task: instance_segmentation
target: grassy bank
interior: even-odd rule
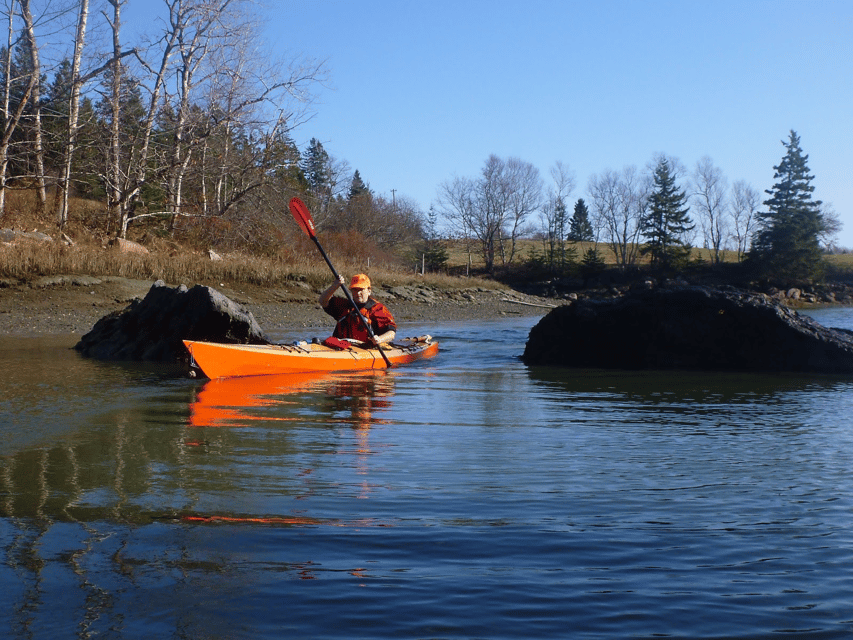
[[[283,256],[265,257],[241,253],[227,254],[214,261],[207,253],[176,248],[155,250],[147,254],[124,253],[117,248],[93,243],[79,242],[71,246],[58,242],[19,241],[9,244],[0,244],[0,278],[15,282],[27,281],[41,276],[72,275],[118,276],[146,280],[161,279],[168,283],[202,284],[216,286],[222,283],[236,284],[241,283],[265,287],[281,286],[294,281],[306,282],[314,288],[320,288],[331,280],[330,271],[312,244],[304,246],[299,259]],[[442,289],[460,289],[472,286],[472,278],[427,273],[422,276],[409,269],[353,263],[346,260],[337,260],[332,256],[333,263],[340,273],[347,276],[357,272],[367,272],[375,281],[387,286],[426,283]],[[501,288],[500,282],[477,278],[477,286],[488,288]]]

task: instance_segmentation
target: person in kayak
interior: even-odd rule
[[[371,297],[372,291],[370,279],[364,274],[356,274],[351,280],[349,287],[354,300],[360,311],[369,321],[375,337],[374,343],[385,344],[394,339],[397,328],[395,320],[389,310],[381,303]],[[346,283],[342,275],[319,296],[319,305],[338,322],[332,336],[341,339],[348,338],[370,343],[370,338],[362,322],[347,299],[333,294]]]

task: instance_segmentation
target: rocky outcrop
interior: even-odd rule
[[[125,309],[101,318],[89,333],[85,334],[75,348],[85,356],[107,360],[175,362],[183,357],[186,351],[181,341],[186,339],[233,343],[268,344],[263,332],[251,313],[216,290],[205,286],[197,285],[188,290],[186,286],[171,288],[157,280],[142,301],[134,301]]]
[[[554,309],[531,330],[523,356],[524,362],[531,365],[553,365],[573,367],[636,369],[669,369],[853,373],[853,334],[844,330],[826,328],[765,295],[730,289],[720,289],[696,286],[681,286],[633,291],[614,299],[585,299]]]

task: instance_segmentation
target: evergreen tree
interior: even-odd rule
[[[287,132],[277,131],[265,139],[263,159],[263,165],[271,168],[276,179],[283,184],[292,188],[301,189],[305,187],[307,183],[301,167],[301,154],[296,144]]]
[[[67,136],[71,90],[71,63],[67,58],[62,60],[54,75],[54,79],[46,88],[43,98],[43,107],[42,114],[44,131],[48,143],[47,150],[47,160],[49,165],[55,167],[61,162],[64,143]]]
[[[331,182],[332,178],[330,165],[331,159],[321,143],[316,138],[312,138],[309,143],[308,148],[303,156],[302,167],[304,175],[308,182],[310,190],[316,194],[325,194],[331,191]]]
[[[675,266],[687,258],[689,249],[682,240],[684,233],[693,229],[688,213],[690,207],[685,205],[687,198],[686,193],[677,187],[675,177],[666,158],[660,158],[654,172],[654,190],[650,196],[647,213],[640,219],[641,231],[646,243],[642,250],[643,254],[650,254],[651,266],[667,268]]]
[[[348,196],[348,199],[351,200],[369,192],[369,188],[363,181],[357,169],[356,169],[353,176]]]
[[[603,272],[606,266],[603,258],[595,247],[590,247],[585,251],[579,266],[579,270],[585,281]]]
[[[570,221],[570,229],[568,239],[575,242],[592,242],[594,239],[594,232],[589,217],[589,211],[584,201],[581,197],[575,204],[573,215]]]
[[[548,262],[551,270],[555,272],[564,268],[566,261],[566,243],[567,237],[566,228],[568,224],[567,210],[563,198],[558,196],[554,202],[553,227],[551,234],[550,251],[550,255],[548,255]]]
[[[788,142],[782,141],[787,151],[780,164],[774,167],[776,184],[765,192],[771,197],[764,202],[768,210],[756,213],[760,227],[754,237],[748,258],[763,277],[779,277],[795,281],[815,279],[822,275],[822,254],[819,242],[819,235],[825,226],[821,210],[821,201],[811,200],[814,187],[810,184],[814,176],[809,174],[807,163],[808,155],[804,155],[800,146],[799,136],[791,129]]]
[[[426,271],[433,272],[437,272],[445,269],[449,256],[444,244],[439,235],[437,222],[438,216],[434,208],[431,205],[423,229],[423,241],[420,248],[421,256],[421,265]]]
[[[33,154],[33,145],[34,135],[33,122],[35,111],[32,92],[27,96],[27,88],[34,73],[32,58],[32,43],[23,32],[12,51],[9,79],[8,111],[2,114],[2,122],[5,129],[8,125],[9,116],[17,111],[22,102],[24,103],[21,119],[12,133],[10,143],[9,165],[7,171],[7,176],[18,174],[31,175],[35,172]],[[8,52],[4,47],[1,52],[3,67],[2,80],[5,84],[5,65]],[[45,78],[43,73],[39,78],[38,83],[45,84]]]

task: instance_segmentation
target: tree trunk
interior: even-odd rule
[[[40,81],[41,71],[32,15],[30,9],[30,0],[20,0],[21,14],[24,20],[26,36],[29,42],[32,68],[32,77],[31,81],[32,89],[30,98],[33,109],[34,148],[36,163],[36,175],[39,213],[43,214],[46,209],[46,195],[43,139],[41,121]]]
[[[123,69],[120,57],[121,6],[124,0],[107,0],[113,7],[113,15],[110,25],[112,33],[113,48],[112,77],[110,96],[112,121],[110,131],[109,154],[106,172],[107,184],[108,226],[111,220],[115,220],[117,224],[116,231],[118,237],[122,238],[126,237],[127,222],[126,215],[122,205],[120,182],[121,172],[121,146],[120,141],[121,129],[120,125],[121,111],[121,82]]]
[[[13,13],[10,8],[8,15],[8,33],[4,66],[3,105],[2,109],[3,125],[3,140],[7,141],[7,131],[9,127],[10,117],[9,111],[10,105],[11,81],[11,56],[14,26],[13,25]],[[4,216],[5,210],[6,182],[6,173],[8,162],[8,142],[5,142],[0,148],[0,217]]]
[[[9,149],[12,137],[22,117],[26,106],[29,101],[37,81],[36,74],[31,74],[28,83],[14,114],[9,114],[10,104],[11,80],[11,48],[13,40],[13,15],[10,9],[9,18],[9,31],[6,67],[6,79],[4,87],[4,125],[0,142],[0,217],[5,211],[6,176],[9,158]]]
[[[73,154],[75,150],[78,130],[80,88],[80,69],[85,37],[88,14],[88,0],[80,0],[77,28],[75,36],[74,56],[72,61],[71,80],[71,92],[69,104],[69,113],[68,130],[62,175],[59,184],[62,194],[62,199],[59,206],[58,219],[59,228],[62,229],[68,220],[69,195]]]

